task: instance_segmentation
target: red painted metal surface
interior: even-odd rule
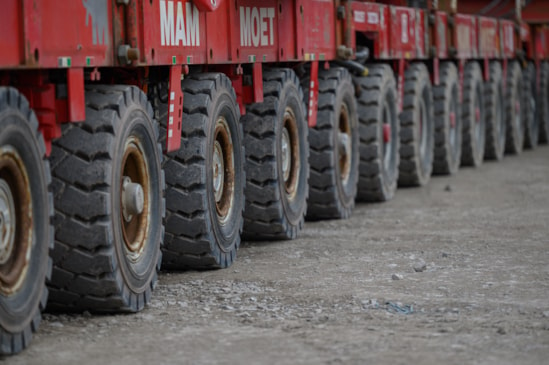
[[[500,46],[499,42],[500,38],[498,30],[498,23],[496,19],[484,17],[478,17],[478,30],[477,28],[478,36],[478,56],[482,58],[495,58],[499,57],[500,52]]]
[[[169,152],[178,150],[180,146],[182,123],[183,101],[183,94],[181,90],[181,84],[182,68],[178,65],[170,66],[169,79],[168,108],[168,119],[166,131],[166,144],[165,151]]]
[[[400,95],[402,91],[402,77],[408,61],[432,59],[433,83],[438,83],[438,61],[452,59],[462,66],[468,59],[481,59],[487,66],[489,59],[513,59],[524,49],[528,58],[538,63],[549,56],[549,31],[545,26],[521,24],[518,28],[515,20],[517,3],[513,0],[459,0],[456,15],[434,9],[409,8],[406,0],[360,1],[324,0],[131,0],[126,6],[113,0],[5,0],[0,18],[0,81],[2,85],[14,84],[27,95],[38,116],[47,139],[58,136],[60,122],[79,121],[85,119],[84,84],[90,81],[129,83],[147,88],[149,69],[161,68],[175,90],[179,88],[178,76],[191,65],[200,65],[203,70],[225,72],[232,79],[242,114],[246,104],[261,101],[263,97],[261,74],[264,63],[294,65],[310,63],[312,80],[319,62],[351,58],[364,47],[370,47],[372,61],[391,60],[398,78]],[[522,18],[529,23],[549,23],[549,1],[530,0],[522,11]],[[179,143],[180,117],[173,119],[178,126],[167,140],[169,150],[176,149]],[[309,123],[314,124],[315,107],[310,109]],[[62,84],[67,95],[58,95],[56,87]],[[450,9],[450,1],[441,1],[440,9]],[[312,87],[313,97],[309,100],[316,102],[316,89]],[[508,18],[497,21],[494,16]]]
[[[547,24],[549,21],[549,1],[545,0],[531,0],[526,2],[525,8],[523,8],[521,17],[525,22],[537,24]]]
[[[432,33],[432,37],[434,45],[436,48],[436,57],[444,59],[448,57],[448,48],[450,36],[450,33],[448,25],[448,14],[440,11],[435,13],[436,18],[435,22],[435,26]]]
[[[307,106],[308,114],[307,118],[309,127],[315,127],[317,122],[318,97],[319,88],[318,81],[318,61],[313,61],[311,64],[310,76],[309,93],[309,105]]]
[[[460,59],[466,59],[478,57],[477,19],[476,17],[462,14],[457,14],[454,16],[455,24],[455,31],[453,35],[452,43],[455,48],[457,53],[456,57]]]

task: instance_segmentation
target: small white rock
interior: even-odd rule
[[[396,273],[392,275],[392,279],[395,280],[401,280],[405,277],[401,274],[398,274]]]

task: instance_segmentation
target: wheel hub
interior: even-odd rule
[[[234,198],[235,180],[234,154],[231,134],[228,123],[224,117],[220,116],[216,121],[215,127],[213,148],[212,165],[213,172],[212,181],[212,186],[215,202],[217,215],[221,225],[230,220]]]
[[[384,170],[383,172],[386,176],[392,169],[393,157],[393,129],[391,125],[391,113],[389,104],[386,101],[383,106],[383,123],[382,127],[383,139],[383,164]]]
[[[288,199],[292,200],[296,195],[299,183],[300,166],[300,151],[298,127],[294,111],[289,107],[287,107],[284,113],[283,120],[283,126],[281,138],[281,165],[285,191]]]
[[[130,177],[124,176],[123,180],[122,191],[122,201],[123,215],[126,222],[130,222],[134,215],[142,214],[144,205],[144,194],[142,186],[140,184],[132,182]]]
[[[223,196],[224,174],[224,162],[223,151],[221,145],[219,141],[215,141],[213,159],[213,184],[215,199],[218,204]]]
[[[120,191],[121,225],[125,246],[130,260],[136,262],[144,251],[147,243],[147,237],[150,226],[149,206],[150,202],[150,189],[148,164],[145,158],[141,142],[137,137],[130,137],[126,143],[125,148],[122,167],[122,173]]]
[[[343,104],[340,111],[338,134],[337,138],[338,138],[339,165],[340,169],[340,177],[344,184],[346,183],[350,175],[352,154],[351,151],[351,129],[349,113],[346,104]]]
[[[282,169],[283,173],[284,181],[287,181],[290,175],[291,159],[291,155],[290,138],[288,130],[284,127],[282,134],[281,148],[282,150]]]
[[[0,178],[0,264],[5,264],[12,254],[14,248],[16,220],[15,206],[10,187],[9,186],[6,181]]]
[[[428,136],[427,135],[428,131],[427,124],[427,116],[426,107],[423,99],[420,105],[419,116],[420,116],[419,121],[420,149],[420,153],[422,160],[427,153]]]
[[[10,146],[2,146],[0,150],[0,268],[0,294],[10,295],[18,291],[27,276],[33,238],[33,221],[32,196],[29,181],[24,161],[14,148]]]

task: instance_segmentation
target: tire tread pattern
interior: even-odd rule
[[[338,120],[336,108],[337,93],[343,91],[339,88],[346,83],[352,84],[352,78],[346,68],[333,67],[328,70],[319,70],[318,81],[319,87],[318,104],[317,125],[309,130],[310,160],[309,198],[306,219],[310,220],[329,219],[345,219],[349,217],[354,207],[354,202],[356,195],[356,182],[358,178],[358,173],[353,174],[353,169],[358,170],[358,157],[356,161],[356,166],[351,167],[350,178],[355,177],[354,181],[348,183],[353,185],[349,195],[353,197],[344,203],[338,189],[338,182],[339,176],[336,158],[336,149],[334,133],[338,133],[338,127],[333,123]],[[302,81],[304,92],[305,105],[308,106],[308,101],[309,80],[305,77]],[[358,124],[351,133],[355,133],[358,140]],[[352,152],[358,154],[358,144],[355,145]]]
[[[54,247],[54,231],[53,222],[54,212],[53,195],[51,191],[52,180],[49,162],[46,153],[46,147],[43,135],[39,128],[39,123],[35,113],[31,108],[27,99],[13,87],[0,87],[0,110],[4,110],[9,107],[19,111],[28,122],[33,134],[34,140],[42,157],[43,169],[47,186],[49,205],[46,212],[49,218],[49,236],[45,237],[38,237],[42,240],[45,240],[50,254],[47,260],[47,268],[45,278],[36,278],[44,280],[40,298],[38,305],[30,315],[31,319],[21,332],[14,333],[6,331],[0,327],[0,354],[7,355],[18,353],[30,345],[34,333],[38,330],[42,317],[41,313],[46,307],[49,293],[46,283],[51,279],[52,271],[52,266],[51,251]]]
[[[234,248],[226,251],[221,250],[217,243],[213,229],[213,222],[209,211],[206,172],[208,165],[206,147],[210,122],[210,106],[217,94],[223,90],[229,90],[230,96],[236,105],[236,96],[230,80],[222,73],[200,73],[188,75],[182,82],[183,100],[183,118],[181,140],[181,148],[176,152],[164,155],[164,166],[167,186],[166,191],[167,206],[165,243],[163,247],[163,268],[174,269],[214,269],[229,267],[236,258],[236,251],[240,244],[240,234],[242,230],[242,218]],[[165,104],[159,110],[161,124],[164,132],[167,119],[167,105]],[[235,193],[243,197],[243,186],[235,186]],[[238,128],[240,135],[238,140],[242,142],[242,128],[240,124]],[[241,147],[241,156],[244,156],[243,145]],[[240,165],[241,170],[244,174],[244,167]],[[243,214],[235,211],[234,214]]]
[[[111,219],[110,188],[113,160],[116,156],[111,144],[126,109],[136,103],[143,106],[152,121],[153,111],[145,95],[136,87],[121,85],[94,85],[86,88],[86,123],[63,123],[63,137],[54,142],[50,159],[53,175],[53,189],[55,197],[55,247],[53,251],[53,275],[50,284],[50,299],[47,309],[72,311],[91,310],[101,312],[135,312],[141,310],[149,300],[157,278],[156,271],[143,293],[134,293],[126,286],[116,257]],[[158,136],[158,123],[153,123],[156,141]],[[161,257],[159,253],[156,270],[160,269]],[[164,177],[162,173],[160,189],[164,190]],[[162,156],[160,144],[157,144],[158,154]],[[163,237],[163,229],[159,237]],[[164,217],[164,208],[161,213]]]
[[[278,186],[282,177],[278,175],[276,153],[276,129],[281,121],[278,112],[280,105],[280,99],[285,83],[292,83],[298,87],[299,100],[303,100],[303,94],[297,75],[290,69],[274,69],[263,72],[264,102],[252,104],[247,107],[246,114],[242,116],[241,120],[244,130],[244,144],[246,156],[246,176],[247,180],[245,189],[246,205],[244,212],[244,237],[248,239],[294,239],[303,227],[305,215],[307,208],[308,188],[304,197],[296,197],[296,199],[304,199],[303,212],[297,224],[293,224],[285,217],[281,190]],[[306,155],[305,162],[309,157],[309,149],[306,144],[300,147]],[[308,140],[308,126],[304,126],[305,140]]]
[[[400,158],[398,186],[423,186],[429,181],[432,169],[432,158],[424,163],[422,156],[420,156],[420,149],[417,130],[419,129],[419,120],[415,120],[418,114],[419,103],[423,96],[423,92],[422,85],[426,85],[428,96],[431,102],[431,107],[426,105],[428,114],[427,118],[434,122],[434,114],[432,106],[432,90],[430,85],[429,74],[427,68],[423,63],[414,63],[409,66],[405,73],[404,80],[404,91],[402,107],[402,111],[400,115]],[[434,132],[434,123],[431,123],[431,127],[429,133]]]
[[[389,65],[383,64],[373,64],[368,66],[368,76],[354,77],[354,81],[359,91],[357,98],[357,112],[359,120],[359,130],[360,140],[359,145],[360,153],[359,174],[357,200],[368,202],[379,202],[391,200],[395,193],[398,176],[398,168],[400,156],[398,152],[400,126],[396,112],[396,84],[393,72]],[[392,92],[394,97],[393,104],[388,107],[395,107],[395,116],[396,122],[391,126],[396,129],[397,140],[392,141],[395,145],[395,171],[390,172],[394,177],[394,182],[386,181],[383,171],[384,167],[383,154],[383,133],[379,133],[382,121],[385,98]]]

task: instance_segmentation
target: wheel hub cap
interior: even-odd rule
[[[123,198],[122,199],[123,215],[126,222],[130,222],[134,215],[142,214],[144,206],[144,194],[142,186],[140,184],[132,182],[130,177],[126,176],[123,179],[122,194]]]
[[[223,195],[224,177],[224,162],[223,151],[221,145],[218,141],[215,141],[214,151],[213,158],[213,186],[215,198],[216,202],[219,203]]]
[[[15,229],[16,223],[15,206],[11,191],[6,181],[0,178],[0,264],[5,264],[10,257],[13,251],[15,239]]]
[[[284,127],[282,135],[281,147],[282,151],[282,166],[284,181],[287,181],[290,175],[291,160],[292,156],[291,155],[292,153],[290,145],[290,138],[288,130]]]
[[[126,142],[121,175],[120,198],[121,216],[122,220],[121,225],[125,246],[127,250],[127,255],[132,261],[137,262],[145,250],[147,243],[147,237],[150,226],[150,193],[151,187],[149,181],[149,169],[141,141],[136,137],[131,136]]]
[[[212,189],[215,201],[215,207],[219,222],[223,224],[230,220],[234,200],[235,178],[235,171],[233,143],[231,134],[227,120],[222,116],[218,116],[220,117],[216,120],[212,156]]]

